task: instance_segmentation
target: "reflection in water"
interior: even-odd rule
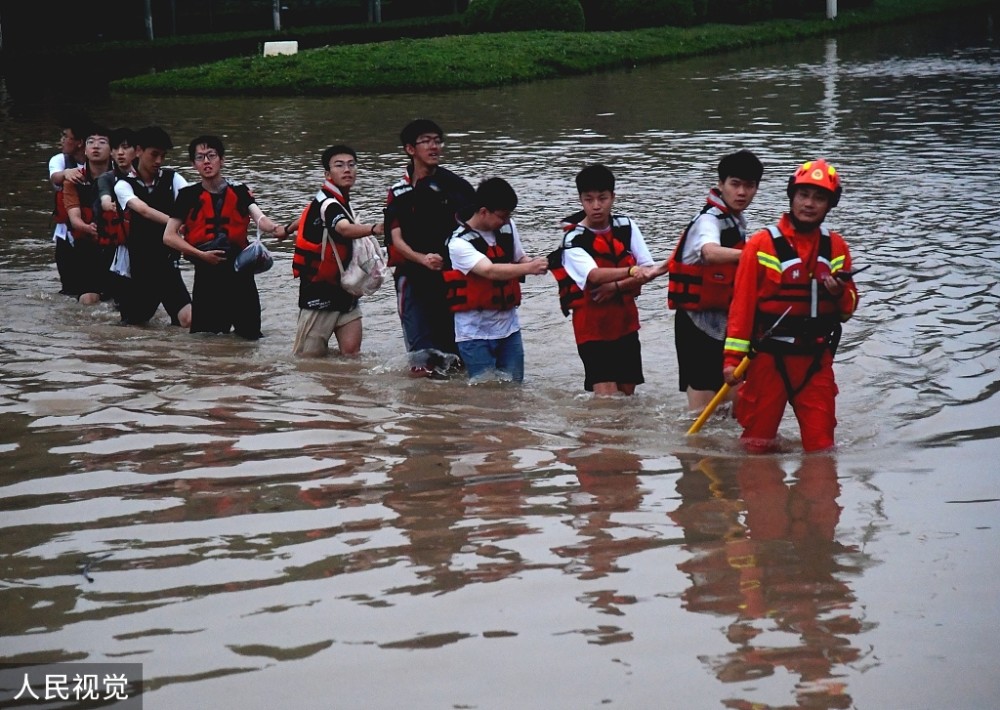
[[[794,677],[795,704],[781,707],[844,708],[853,706],[846,679],[848,667],[861,657],[856,638],[866,627],[857,614],[855,600],[848,578],[859,574],[869,564],[857,548],[836,541],[836,527],[842,510],[836,501],[841,489],[832,455],[804,455],[790,482],[777,457],[750,457],[738,460],[679,455],[684,472],[676,484],[683,503],[670,515],[684,530],[691,559],[678,565],[692,583],[682,596],[687,610],[732,618],[724,633],[735,649],[720,655],[701,657],[723,683],[742,684],[784,672]],[[761,706],[758,699],[726,699],[725,707],[748,709]]]
[[[823,69],[823,82],[824,86],[823,97],[820,103],[820,114],[825,120],[821,122],[823,135],[828,140],[832,139],[837,133],[839,108],[837,94],[838,65],[837,38],[830,38],[825,41],[825,59]]]

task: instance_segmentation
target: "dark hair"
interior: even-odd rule
[[[136,134],[135,141],[136,146],[144,148],[157,148],[165,151],[173,148],[173,143],[168,133],[162,128],[158,126],[148,126],[140,129]]]
[[[222,141],[219,137],[212,135],[202,135],[197,137],[190,142],[188,151],[190,160],[194,162],[197,147],[203,145],[216,151],[220,157],[224,157],[224,146]]]
[[[611,170],[602,164],[593,164],[582,169],[576,176],[576,185],[579,193],[591,191],[605,191],[614,192],[615,186],[615,177]]]
[[[334,155],[345,154],[351,155],[357,161],[357,155],[354,149],[344,144],[336,144],[325,149],[322,154],[321,159],[321,164],[324,170],[325,171],[329,170],[329,162]]]
[[[101,124],[92,123],[87,126],[84,135],[81,137],[84,141],[91,136],[102,136],[108,138],[110,143],[110,138],[112,134],[112,130]]]
[[[719,183],[723,182],[729,177],[734,177],[743,180],[753,181],[759,183],[762,177],[764,168],[762,163],[751,151],[745,149],[723,156],[718,165],[718,171]]]
[[[507,181],[497,176],[483,181],[477,186],[475,197],[475,209],[485,208],[491,211],[500,210],[513,211],[519,202],[515,191]]]
[[[414,145],[419,136],[430,133],[443,138],[444,134],[440,126],[430,119],[421,118],[413,120],[404,127],[400,134],[400,141],[403,146]]]
[[[59,125],[61,129],[66,128],[70,129],[76,139],[83,141],[86,137],[86,133],[90,128],[92,122],[85,114],[79,111],[73,110],[65,113],[61,118]]]
[[[125,127],[121,127],[113,130],[110,135],[109,140],[113,149],[115,149],[123,143],[124,143],[131,147],[135,147],[135,133],[132,129]]]

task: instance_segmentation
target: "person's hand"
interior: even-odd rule
[[[620,292],[620,288],[617,281],[605,283],[590,288],[591,298],[596,303],[601,303],[609,301],[617,296]]]
[[[201,260],[206,263],[214,266],[226,261],[226,250],[207,250],[205,251],[199,251]]]
[[[282,225],[275,225],[273,233],[275,237],[278,241],[282,241],[287,238],[288,238],[289,234],[286,226]]]
[[[653,279],[659,274],[657,266],[637,266],[632,272],[632,277],[639,281],[641,285],[647,283]]]
[[[527,273],[530,275],[542,275],[548,272],[548,259],[545,257],[536,257],[525,263],[529,265],[529,270]]]
[[[723,378],[726,384],[733,387],[739,384],[739,380],[735,376],[736,366],[727,366],[723,368]]]
[[[421,264],[426,268],[433,271],[439,271],[443,269],[443,258],[441,255],[434,253],[429,253],[423,255],[420,261]]]
[[[841,296],[844,291],[844,284],[838,279],[832,275],[828,274],[822,278],[822,283],[826,289],[832,296],[837,297]]]
[[[64,170],[64,180],[76,184],[83,182],[85,173],[84,168],[80,167]]]
[[[372,235],[379,236],[384,235],[385,231],[384,223],[375,223],[372,228]]]
[[[98,237],[99,233],[96,223],[87,223],[82,227],[82,231],[87,235],[95,239]]]

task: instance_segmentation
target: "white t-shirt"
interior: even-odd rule
[[[48,165],[50,179],[56,173],[66,169],[66,155],[60,152],[50,158]],[[56,223],[53,234],[53,241],[60,239],[68,240],[72,243],[73,239],[68,230],[67,223]],[[54,187],[57,192],[61,191],[63,187]]]
[[[117,180],[114,187],[115,195],[122,209],[126,209],[128,201],[132,199],[143,199],[135,194],[133,186],[128,180]],[[176,198],[180,190],[188,185],[187,181],[176,171],[173,174],[172,186],[174,198]]]
[[[708,243],[721,245],[721,230],[723,226],[730,226],[725,222],[721,221],[718,217],[712,214],[701,214],[695,220],[689,230],[681,256],[682,264],[703,264],[702,249]],[[730,215],[738,224],[743,235],[747,233],[747,221],[742,213],[737,217]]]
[[[570,248],[563,251],[563,264],[568,276],[573,279],[581,290],[585,289],[588,275],[593,269],[598,268],[595,260],[583,248]],[[630,220],[631,224],[631,237],[629,249],[639,266],[651,266],[654,262],[638,226],[634,220]]]
[[[476,340],[499,340],[507,337],[520,330],[517,308],[507,310],[462,311],[454,314],[456,342]],[[477,263],[488,257],[477,250],[466,239],[455,236],[448,241],[449,253],[453,268],[465,274],[469,274]],[[513,234],[513,261],[518,263],[525,255],[515,223],[511,220],[510,224]],[[491,247],[497,243],[492,232],[477,232]],[[464,226],[456,230],[456,234],[465,230]]]
[[[682,264],[704,264],[702,253],[703,246],[710,243],[721,246],[721,230],[730,226],[731,220],[737,223],[744,238],[747,232],[747,221],[742,212],[737,216],[730,213],[727,220],[721,220],[716,214],[706,213],[698,216],[691,225],[681,255]],[[715,340],[724,340],[727,326],[728,311],[685,311],[685,315],[692,321],[697,328]]]

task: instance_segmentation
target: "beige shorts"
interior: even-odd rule
[[[359,303],[353,310],[345,312],[330,310],[320,310],[300,309],[297,325],[297,331],[293,348],[293,355],[302,355],[306,350],[308,344],[318,338],[327,349],[329,341],[337,329],[353,321],[361,319],[363,314]],[[314,355],[319,353],[308,353]]]

